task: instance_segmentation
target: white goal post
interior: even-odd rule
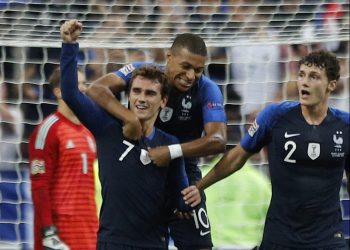
[[[164,65],[165,52],[177,34],[188,32],[196,33],[205,39],[209,52],[205,73],[218,84],[223,93],[228,120],[228,148],[236,145],[257,112],[268,102],[295,99],[297,95],[295,85],[298,60],[308,52],[318,49],[327,49],[337,54],[341,63],[341,76],[337,90],[331,97],[331,105],[349,111],[349,0],[0,0],[0,249],[31,249],[33,244],[32,228],[33,224],[27,152],[28,136],[37,124],[56,108],[56,102],[47,87],[48,78],[54,68],[58,66],[61,42],[59,28],[63,21],[76,18],[83,23],[83,32],[79,40],[81,51],[78,62],[85,71],[88,81],[92,81],[104,74],[118,69],[125,63],[135,61],[154,61]],[[262,151],[249,163],[253,173],[244,173],[265,187],[261,189],[248,182],[241,184],[242,193],[251,188],[255,188],[256,199],[232,197],[229,191],[236,180],[228,179],[208,190],[208,208],[213,230],[214,245],[219,249],[250,249],[259,243],[269,197],[266,188],[268,182],[267,159]],[[349,200],[344,185],[341,190],[341,196],[345,235],[349,239]],[[203,159],[203,165],[211,165],[216,159]]]

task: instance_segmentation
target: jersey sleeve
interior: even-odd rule
[[[87,96],[80,91],[78,87],[77,66],[77,55],[79,51],[79,45],[76,43],[72,44],[66,43],[62,43],[61,57],[60,61],[61,73],[61,90],[63,99],[83,124],[95,135],[102,131],[103,131],[104,127],[108,125],[111,118],[106,112],[95,103]]]
[[[170,163],[168,176],[169,180],[169,195],[170,193],[172,207],[174,207],[181,211],[186,211],[191,210],[189,206],[185,204],[181,191],[185,188],[189,186],[189,183],[185,168],[185,162],[183,157],[182,157],[174,159]],[[171,144],[175,144],[179,143],[177,139],[174,138],[174,142]]]
[[[32,196],[34,207],[34,211],[35,219],[41,228],[53,224],[51,198],[49,188],[54,177],[53,174],[58,162],[58,139],[55,133],[55,126],[50,126],[47,131],[47,122],[44,126],[38,127],[31,136],[29,142],[29,150],[30,172],[32,192]]]
[[[201,99],[203,116],[203,120],[204,124],[211,122],[222,122],[226,123],[227,119],[226,118],[226,114],[224,108],[224,102],[222,94],[218,86],[208,78],[203,75],[201,79],[200,90],[200,95]]]
[[[263,146],[269,142],[270,138],[270,134],[273,124],[276,120],[276,114],[277,104],[271,104],[267,106],[260,112],[255,120],[248,130],[244,137],[240,141],[241,146],[247,151],[253,153],[259,152]]]
[[[120,77],[128,84],[132,76],[133,71],[138,68],[144,65],[153,65],[152,63],[138,62],[135,62],[124,65],[122,68],[118,69],[120,70],[115,71],[115,74]]]

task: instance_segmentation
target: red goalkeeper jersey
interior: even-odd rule
[[[95,200],[95,189],[94,182],[93,165],[96,155],[96,148],[94,139],[90,131],[81,124],[77,125],[69,120],[60,113],[56,112],[45,119],[34,131],[30,138],[29,145],[32,193],[35,217],[35,249],[42,249],[42,243],[41,232],[43,227],[55,224],[58,228],[59,236],[71,249],[96,249],[96,235],[98,227],[98,223]]]

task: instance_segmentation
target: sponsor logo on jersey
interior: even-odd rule
[[[210,230],[206,231],[200,230],[200,235],[203,236],[204,236],[210,233]]]
[[[313,160],[317,159],[320,155],[320,144],[318,143],[309,143],[308,146],[308,156]]]
[[[41,159],[35,159],[31,162],[30,167],[32,176],[33,175],[40,174],[44,174],[45,172],[45,161]]]
[[[173,109],[169,107],[164,107],[160,112],[159,117],[162,122],[166,122],[170,120],[172,116],[173,112]]]
[[[331,156],[334,158],[344,157],[345,153],[341,151],[343,150],[342,149],[343,139],[341,135],[342,135],[342,131],[336,131],[335,135],[334,133],[333,136],[333,142],[335,143],[334,148],[334,152],[331,152]]]
[[[285,132],[284,137],[287,138],[295,137],[300,135],[300,133],[288,134],[288,132]]]
[[[251,126],[250,126],[248,130],[248,133],[252,138],[254,135],[257,131],[259,127],[259,126],[256,120],[255,120]]]
[[[119,71],[123,73],[125,76],[132,72],[135,68],[132,64],[128,64],[124,66],[119,70]]]
[[[148,151],[147,151],[143,149],[141,149],[140,160],[144,165],[146,165],[150,163],[151,163],[151,159],[150,159]]]
[[[69,139],[66,144],[66,149],[76,148],[75,147],[75,146],[74,142],[70,139]]]

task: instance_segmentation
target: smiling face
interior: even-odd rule
[[[312,64],[307,65],[301,63],[298,75],[298,79],[297,83],[299,94],[299,98],[301,105],[304,105],[308,107],[315,107],[322,104],[327,105],[329,93],[334,90],[336,86],[336,80],[329,81],[326,72],[325,68],[319,67]]]
[[[202,74],[203,74],[206,58],[205,56],[200,55],[189,52],[187,48],[181,48],[175,52],[169,51],[167,55],[167,64],[166,73],[170,82],[172,86],[176,87],[179,91],[184,92],[188,90],[196,83],[197,83]]]
[[[142,76],[136,76],[132,83],[129,93],[130,110],[132,110],[139,119],[141,121],[156,120],[159,110],[165,106],[166,102],[166,97],[162,97],[161,92],[161,84],[157,81],[148,79]]]

